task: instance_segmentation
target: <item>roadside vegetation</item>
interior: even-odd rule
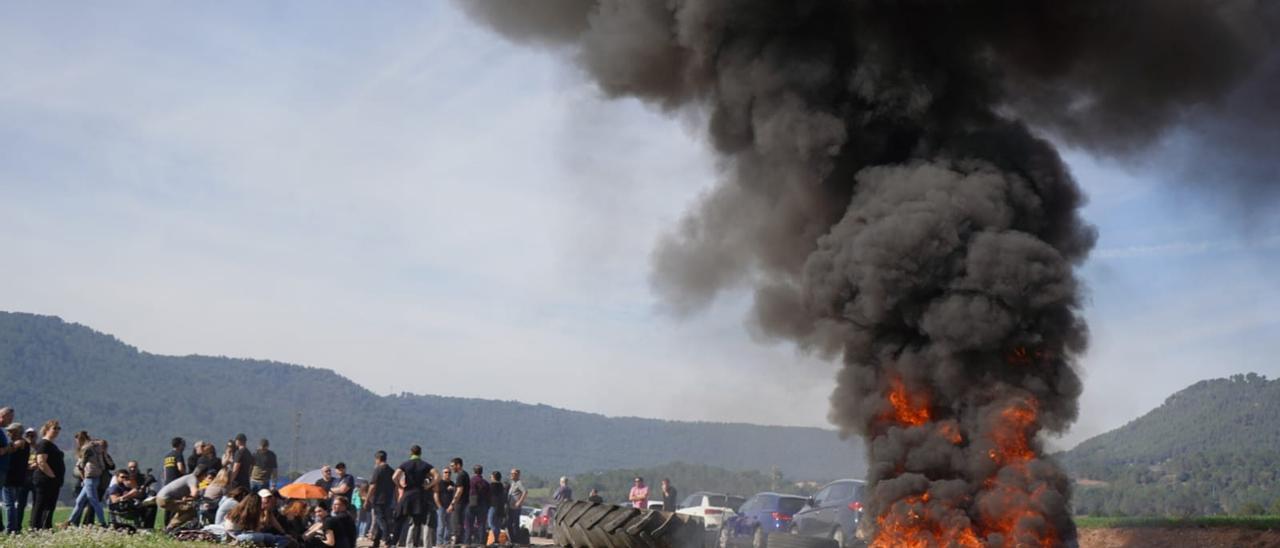
[[[1080,529],[1119,528],[1237,528],[1261,530],[1280,530],[1280,515],[1263,515],[1261,516],[1205,516],[1186,518],[1126,517],[1094,517],[1090,516],[1076,517],[1075,522]]]

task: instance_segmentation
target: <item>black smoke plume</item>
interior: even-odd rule
[[[723,159],[722,181],[654,251],[654,285],[667,302],[682,310],[697,310],[726,288],[748,285],[755,289],[753,320],[761,332],[842,361],[830,417],[846,432],[867,436],[871,460],[868,520],[880,545],[1073,545],[1068,481],[1058,466],[1042,455],[1037,434],[1062,431],[1076,418],[1081,383],[1072,366],[1088,344],[1075,269],[1094,245],[1095,233],[1078,215],[1085,199],[1049,139],[1122,159],[1145,150],[1176,126],[1195,133],[1196,121],[1220,121],[1211,134],[1234,134],[1232,119],[1271,131],[1280,120],[1231,115],[1242,102],[1275,101],[1276,70],[1261,71],[1275,56],[1279,3],[1265,0],[463,0],[459,4],[475,18],[514,41],[547,47],[568,56],[609,96],[636,97],[663,109],[703,114],[709,139]],[[1274,154],[1274,143],[1240,150],[1204,150],[1215,158]],[[1260,174],[1239,184],[1274,184],[1274,161],[1265,156]],[[1232,99],[1247,84],[1270,92]]]

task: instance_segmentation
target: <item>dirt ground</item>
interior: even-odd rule
[[[1080,548],[1174,548],[1261,548],[1280,547],[1280,530],[1269,530],[1265,531],[1219,527],[1209,528],[1115,528],[1081,529],[1079,533]]]

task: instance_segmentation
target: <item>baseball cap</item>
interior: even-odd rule
[[[272,492],[270,490],[263,488],[265,489],[260,489],[257,493],[259,497],[264,498],[268,497],[273,496]]]

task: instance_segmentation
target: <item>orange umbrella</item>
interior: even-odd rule
[[[293,483],[278,489],[281,496],[292,499],[322,499],[327,498],[328,494],[326,490],[316,485],[310,484],[305,484]]]

